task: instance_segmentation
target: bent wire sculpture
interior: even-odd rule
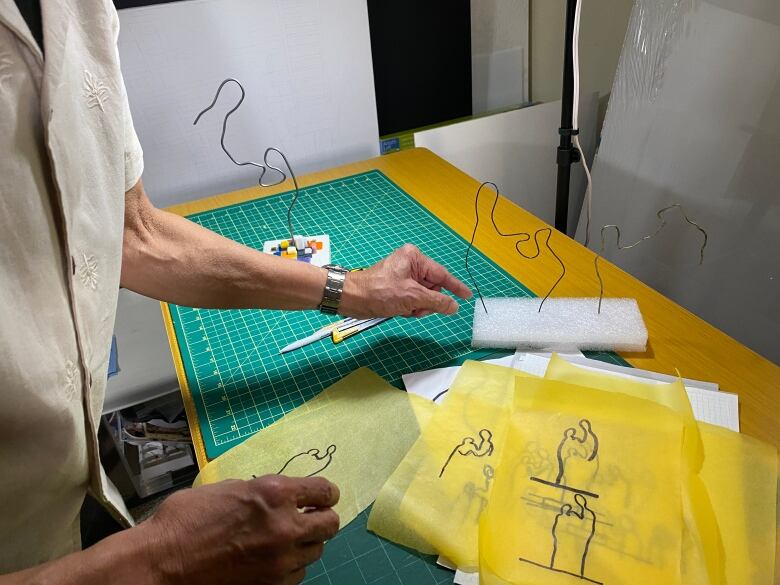
[[[492,432],[488,429],[483,429],[478,432],[479,440],[479,444],[475,438],[468,436],[463,438],[460,443],[453,448],[442,468],[438,477],[441,478],[444,474],[448,466],[456,454],[466,457],[471,456],[480,458],[492,455],[494,448],[492,440]]]
[[[601,245],[599,253],[594,257],[594,266],[600,289],[598,308],[598,312],[600,315],[604,292],[604,284],[599,269],[599,260],[605,252],[606,244],[606,231],[609,229],[614,229],[616,233],[616,246],[618,250],[623,250],[632,248],[647,240],[651,239],[658,235],[666,226],[667,222],[664,216],[666,212],[673,209],[677,209],[681,214],[685,222],[693,226],[703,235],[703,239],[699,256],[699,265],[703,264],[704,256],[704,251],[706,247],[708,239],[708,234],[699,224],[689,218],[685,212],[681,204],[675,203],[659,210],[656,215],[660,223],[653,233],[644,236],[631,244],[621,245],[621,232],[619,226],[612,224],[604,225],[601,229]]]
[[[334,455],[337,449],[336,444],[332,444],[327,447],[325,453],[321,454],[319,449],[311,449],[291,457],[277,473],[276,475],[282,475],[288,467],[295,462],[300,463],[305,461],[304,465],[310,464],[312,470],[304,477],[312,477],[322,472],[332,463]]]
[[[246,94],[243,86],[237,79],[229,78],[222,81],[218,88],[211,104],[199,113],[192,125],[197,125],[202,116],[216,105],[222,90],[225,85],[231,82],[235,83],[241,91],[241,96],[235,106],[226,113],[223,119],[220,143],[222,149],[231,161],[238,166],[253,166],[261,170],[258,182],[261,187],[270,187],[283,183],[288,177],[284,170],[268,162],[269,153],[276,153],[282,158],[294,185],[294,195],[287,211],[287,220],[290,237],[294,242],[295,235],[292,223],[292,211],[299,197],[299,188],[297,179],[285,154],[276,147],[268,147],[264,152],[263,164],[252,161],[239,162],[230,152],[225,145],[225,139],[228,120],[239,108],[242,104]],[[278,181],[265,183],[262,181],[269,169],[276,171],[281,177]]]
[[[496,184],[491,182],[483,182],[478,189],[475,198],[475,210],[476,220],[469,245],[465,257],[465,267],[468,274],[486,313],[488,312],[480,289],[469,267],[469,257],[474,244],[479,224],[479,197],[484,187],[489,186],[495,191],[495,198],[491,210],[490,219],[495,230],[500,236],[518,238],[515,242],[515,249],[521,257],[531,260],[538,258],[541,253],[541,245],[539,241],[540,234],[546,233],[544,245],[561,266],[562,272],[540,303],[538,311],[541,312],[543,305],[566,275],[566,266],[550,245],[553,229],[549,227],[540,228],[533,233],[533,237],[527,232],[505,233],[498,227],[495,218],[495,212],[499,198],[499,190]],[[527,255],[522,249],[522,244],[533,239],[535,246],[535,252]]]

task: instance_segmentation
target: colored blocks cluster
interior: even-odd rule
[[[305,240],[302,236],[295,236],[294,239],[281,240],[278,245],[271,248],[271,254],[284,258],[307,262],[311,262],[312,258],[323,249],[323,242],[316,239]]]

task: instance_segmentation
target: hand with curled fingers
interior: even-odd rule
[[[324,542],[337,534],[340,518],[331,508],[339,501],[339,490],[335,485],[321,477],[295,478],[273,475],[249,480],[230,480],[202,487],[177,492],[165,500],[153,517],[139,526],[155,542],[157,572],[162,576],[160,584],[183,585],[293,585],[301,582],[305,575],[305,567],[319,559],[323,551]]]
[[[451,315],[457,312],[458,304],[454,298],[441,292],[446,290],[463,299],[468,299],[473,295],[466,285],[451,274],[447,269],[424,254],[414,245],[406,244],[379,262],[362,271],[349,273],[346,278],[339,313],[345,316],[359,318],[404,316],[409,317],[422,317],[435,313]]]

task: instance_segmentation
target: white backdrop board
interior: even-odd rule
[[[473,111],[475,115],[522,104],[528,100],[529,0],[471,0],[472,92]]]
[[[554,220],[557,178],[556,151],[559,140],[561,101],[556,101],[492,115],[416,133],[414,137],[416,146],[428,148],[455,166],[480,181],[491,181],[497,184],[502,194],[541,219],[552,224]],[[597,99],[594,94],[582,98],[580,112],[581,142],[586,155],[590,160],[594,149]],[[585,188],[585,176],[581,165],[575,163],[572,167],[569,225],[575,228]]]
[[[367,11],[365,0],[193,0],[120,11],[119,49],[134,122],[145,153],[144,183],[152,199],[160,207],[256,184],[258,173],[252,167],[234,167],[219,146],[223,115],[236,104],[240,93],[236,85],[225,86],[217,106],[193,126],[196,114],[210,103],[221,80],[235,76],[248,92],[242,107],[229,119],[226,144],[238,160],[261,160],[266,147],[275,146],[287,154],[295,172],[300,174],[378,155],[378,132]]]
[[[712,0],[705,2],[678,2],[674,0],[636,0],[602,135],[602,144],[595,164],[591,247],[599,247],[598,229],[605,224],[620,224],[627,243],[657,229],[656,211],[676,202],[710,234],[702,267],[698,265],[701,235],[672,213],[668,214],[669,226],[657,237],[631,250],[615,252],[611,236],[607,258],[772,361],[780,363],[780,122],[780,2],[776,0]],[[691,351],[706,351],[706,339]],[[605,283],[605,294],[609,297],[609,283]]]

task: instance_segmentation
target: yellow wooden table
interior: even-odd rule
[[[671,374],[678,370],[683,377],[716,382],[722,390],[739,394],[741,431],[780,448],[780,433],[777,402],[780,397],[780,368],[605,260],[601,267],[606,297],[636,297],[649,332],[648,350],[640,354],[620,354],[635,367]],[[381,171],[461,236],[470,239],[474,224],[474,198],[478,182],[426,149],[413,149],[312,174],[299,178],[302,187],[375,169]],[[520,260],[512,242],[502,238],[488,228],[479,233],[478,242],[480,250],[537,294],[545,295],[561,269],[554,259],[545,254],[535,260]],[[569,238],[556,232],[552,242],[555,249],[567,265],[567,275],[555,292],[555,296],[597,296],[598,285],[593,268],[594,253]],[[171,211],[184,216],[292,189],[291,182],[272,188],[250,188],[171,207]],[[495,214],[500,225],[511,226],[511,230],[531,232],[547,224],[507,200],[502,200]],[[200,465],[205,464],[206,459],[194,404],[189,394],[180,359],[176,359],[176,368]],[[179,356],[169,321],[168,331],[174,357]],[[491,198],[484,198],[481,218],[490,213]]]

